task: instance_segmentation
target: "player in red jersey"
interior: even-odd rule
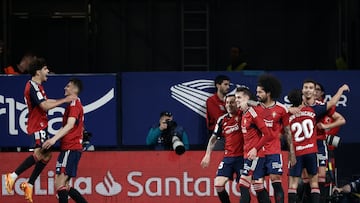
[[[320,141],[319,143],[318,141],[318,149],[320,153],[320,155],[318,152],[319,166],[319,186],[321,193],[321,202],[325,202],[326,200],[326,189],[325,185],[326,163],[326,149],[325,151],[326,146],[322,145],[325,143]],[[316,101],[315,96],[315,90],[316,82],[312,80],[305,80],[303,84],[303,88],[302,90],[304,102],[305,105],[311,106],[318,105],[322,105],[323,103]],[[327,112],[326,115],[333,115],[335,110],[330,108]],[[342,90],[343,91],[347,91],[349,86],[345,85],[344,86],[340,88],[338,92]],[[342,94],[342,91],[340,95],[336,94],[339,98],[338,97],[336,101],[340,101],[339,100]],[[333,98],[328,102],[326,103],[332,102]],[[332,105],[330,106],[335,106],[336,104],[336,103]],[[305,188],[309,186],[305,184]],[[306,183],[306,178],[304,182]],[[317,126],[321,126],[321,124]],[[321,116],[324,117],[325,115]]]
[[[224,75],[220,75],[215,78],[214,84],[215,82],[216,92],[216,93],[208,98],[206,102],[206,120],[209,136],[209,137],[212,136],[217,121],[219,117],[225,114],[226,114],[225,104],[225,100],[224,99],[228,92],[230,87],[230,78]],[[224,140],[221,138],[214,148],[214,150],[219,150],[224,148]]]
[[[32,77],[26,84],[24,93],[25,101],[28,108],[27,135],[33,135],[35,142],[35,147],[33,155],[31,155],[22,162],[14,172],[5,175],[5,185],[8,193],[12,193],[15,181],[19,175],[32,166],[32,165],[36,165],[28,181],[21,183],[20,188],[25,192],[25,199],[32,203],[32,194],[34,182],[51,158],[51,151],[41,149],[42,144],[48,139],[47,126],[48,126],[47,111],[60,105],[71,101],[77,98],[76,96],[70,95],[60,100],[48,99],[43,88],[42,83],[46,81],[49,71],[45,61],[43,58],[37,58],[30,64],[29,71]]]
[[[276,203],[284,203],[284,193],[283,188],[281,184],[281,176],[283,172],[283,165],[281,151],[281,145],[280,138],[283,131],[289,143],[290,148],[289,159],[292,165],[294,165],[296,161],[293,148],[291,139],[291,135],[289,125],[288,110],[284,105],[279,102],[274,100],[280,97],[282,87],[280,81],[272,75],[266,75],[259,76],[257,87],[257,99],[261,102],[259,106],[262,110],[262,115],[263,119],[271,134],[273,139],[270,139],[265,145],[265,168],[266,174],[269,174],[274,189],[275,199]]]
[[[333,152],[334,146],[330,145],[327,145],[326,140],[330,135],[329,140],[332,140],[337,134],[341,125],[344,125],[346,122],[345,118],[339,113],[336,110],[336,106],[333,106],[328,112],[320,121],[317,125],[318,150],[319,168],[319,182],[322,194],[322,203],[330,196],[330,184],[326,182],[326,172],[328,168],[332,169],[334,165],[334,157]],[[315,98],[317,101],[324,102],[325,92],[323,85],[319,83],[316,83],[315,90]],[[331,156],[332,158],[332,163],[329,162]],[[329,171],[330,175],[333,172]]]
[[[48,149],[56,143],[56,141],[60,140],[60,153],[57,160],[56,169],[55,187],[58,195],[59,203],[68,203],[68,195],[78,203],[85,203],[87,202],[77,190],[69,186],[69,182],[71,178],[76,176],[78,164],[81,156],[84,124],[84,114],[83,107],[79,98],[70,103],[67,107],[63,116],[63,121],[62,128],[51,138],[43,144],[43,149]],[[69,82],[65,88],[65,95],[76,95],[78,96],[82,89],[82,81],[74,78],[69,80]]]
[[[318,170],[317,165],[317,145],[316,124],[321,117],[333,106],[337,103],[344,91],[348,91],[350,89],[346,84],[339,88],[338,92],[334,95],[330,101],[325,104],[319,105],[306,105],[307,103],[301,104],[304,97],[305,101],[311,102],[314,99],[313,94],[314,94],[315,82],[311,80],[306,80],[303,84],[302,94],[298,91],[294,91],[289,94],[289,99],[294,106],[299,106],[300,111],[290,116],[290,124],[293,135],[293,143],[297,160],[296,165],[290,169],[289,188],[289,202],[296,202],[296,195],[299,177],[301,176],[301,171],[304,167],[310,179],[311,188],[311,202],[320,202],[320,193],[317,174]]]
[[[213,134],[210,138],[207,146],[206,153],[203,158],[200,165],[204,168],[209,166],[211,153],[219,136],[223,136],[225,139],[225,146],[224,157],[221,163],[220,162],[214,184],[218,194],[218,196],[222,203],[229,203],[230,201],[228,193],[225,189],[225,185],[229,180],[233,180],[234,172],[237,176],[236,180],[238,181],[240,177],[240,173],[243,168],[244,159],[243,158],[243,137],[241,131],[240,125],[241,115],[239,115],[237,106],[235,100],[235,95],[229,95],[225,97],[226,107],[228,113],[224,115],[219,118]]]
[[[254,188],[257,194],[258,202],[270,202],[269,196],[264,186],[263,179],[265,175],[265,171],[263,170],[263,166],[265,158],[265,152],[263,148],[264,144],[270,139],[272,139],[269,131],[262,117],[261,108],[253,107],[249,107],[247,103],[251,97],[251,94],[248,88],[242,87],[238,87],[235,94],[238,106],[240,106],[242,113],[241,123],[241,127],[244,139],[244,169],[241,176],[240,181],[241,203],[250,203],[250,195],[249,190],[253,180],[260,180],[254,184]]]

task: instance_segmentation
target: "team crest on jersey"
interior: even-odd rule
[[[272,115],[273,118],[275,118],[277,114],[275,113],[277,112],[273,112]]]

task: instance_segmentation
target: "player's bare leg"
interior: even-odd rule
[[[327,193],[326,182],[326,166],[319,166],[318,173],[318,180],[320,192],[320,201],[321,203],[325,203],[326,202],[326,198],[328,191]]]
[[[272,183],[272,185],[274,189],[275,202],[278,203],[284,203],[284,193],[281,181],[281,175],[275,174],[270,174],[270,178]]]
[[[316,203],[320,202],[320,193],[318,181],[318,174],[317,174],[313,176],[311,176],[309,175],[310,184],[311,190],[311,201],[312,203]]]
[[[250,193],[250,189],[252,180],[252,178],[251,176],[247,176],[241,175],[239,183],[240,183],[240,190],[241,194],[240,203],[250,203],[251,199]]]
[[[44,151],[40,148],[36,148],[34,151],[33,157],[35,158],[35,167],[28,181],[29,182],[25,182],[21,183],[20,188],[24,191],[25,199],[30,202],[33,202],[32,196],[33,192],[33,186],[35,181],[40,174],[43,170],[51,158],[51,152],[49,151]]]
[[[215,179],[214,184],[219,198],[222,203],[230,203],[229,195],[225,189],[225,185],[228,181],[229,179],[227,177],[221,176],[217,176]]]
[[[299,177],[297,177],[289,176],[289,181],[288,198],[288,203],[296,203],[297,199],[297,190],[299,179]]]
[[[67,182],[69,177],[63,173],[62,174],[56,175],[55,182],[55,186],[58,196],[59,203],[67,203],[68,201],[68,193]]]
[[[56,175],[55,182],[55,188],[56,188],[59,199],[59,203],[67,203],[68,201],[68,196],[69,196],[77,203],[87,203],[87,202],[84,198],[77,190],[72,187],[69,186],[69,180],[70,180],[69,176],[68,176],[63,173],[62,174]]]
[[[13,191],[13,189],[15,181],[20,174],[21,174],[36,163],[38,159],[34,153],[25,159],[18,167],[14,172],[10,173],[4,174],[5,182],[5,186],[8,193],[11,194]]]
[[[253,181],[254,190],[256,191],[258,202],[265,203],[270,203],[270,200],[269,195],[265,187],[264,186],[264,180],[265,179],[261,178],[260,179]]]

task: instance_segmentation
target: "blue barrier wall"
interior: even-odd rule
[[[226,74],[232,79],[231,92],[235,89],[237,85],[245,85],[249,87],[255,92],[257,77],[264,72],[252,71],[244,72],[180,72],[120,73],[118,78],[117,74],[95,75],[75,75],[83,80],[85,88],[80,97],[85,107],[85,124],[87,129],[93,133],[92,143],[97,146],[117,146],[121,144],[130,146],[135,145],[145,145],[146,136],[150,127],[158,123],[160,111],[167,110],[173,112],[175,120],[184,127],[188,134],[190,143],[194,145],[207,143],[207,132],[205,122],[205,102],[208,96],[212,95],[214,91],[213,80],[218,74]],[[285,103],[285,96],[292,88],[301,88],[303,79],[312,78],[324,84],[328,100],[343,83],[350,84],[351,91],[343,96],[338,104],[337,110],[346,117],[347,124],[341,128],[340,135],[345,143],[360,143],[360,138],[356,132],[360,131],[360,127],[357,123],[356,116],[360,114],[360,110],[356,106],[356,102],[360,100],[356,90],[360,87],[360,83],[357,78],[359,71],[296,71],[290,72],[282,71],[271,71],[270,73],[276,76],[283,82],[283,94],[280,101]],[[0,147],[30,146],[31,138],[25,134],[27,112],[23,96],[24,85],[30,76],[0,76]],[[49,77],[49,81],[43,84],[49,98],[63,98],[63,89],[68,80],[72,75],[55,75]],[[63,106],[49,111],[49,130],[52,135],[60,127],[61,117],[64,110]],[[121,94],[116,94],[119,89]],[[121,131],[116,130],[121,126]],[[123,138],[118,141],[118,137]],[[120,83],[117,79],[121,78]]]
[[[157,124],[159,119],[159,113],[164,110],[172,111],[177,122],[184,127],[188,134],[191,144],[203,144],[207,142],[207,135],[204,115],[206,98],[214,92],[213,80],[217,74],[224,74],[229,76],[232,82],[231,91],[235,89],[236,85],[247,85],[255,94],[257,76],[263,72],[244,71],[246,72],[173,72],[160,73],[158,72],[152,73],[122,73],[122,108],[123,116],[122,143],[125,145],[141,145],[145,144],[145,140],[149,129],[152,125]],[[356,101],[359,101],[360,97],[356,92],[360,85],[357,77],[360,73],[356,71],[294,71],[290,72],[284,71],[269,71],[281,80],[283,87],[283,93],[280,101],[286,104],[285,97],[288,92],[294,88],[302,88],[302,83],[304,79],[311,78],[321,83],[325,86],[327,97],[328,100],[337,90],[342,84],[348,83],[352,91],[344,95],[338,104],[337,111],[344,115],[347,121],[346,125],[341,128],[340,135],[345,143],[360,142],[360,137],[354,133],[360,131],[360,126],[356,124],[356,115],[360,114],[359,108],[356,108]]]
[[[117,99],[116,94],[117,88],[116,86],[117,78],[115,74],[108,74],[106,75],[75,75],[83,81],[84,85],[84,89],[80,96],[84,108],[85,116],[85,126],[87,130],[93,133],[92,142],[98,146],[118,146],[117,137]],[[0,146],[24,146],[28,147],[32,141],[31,137],[26,135],[27,110],[24,99],[24,88],[26,83],[30,78],[30,76],[0,76],[0,141]],[[70,77],[74,77],[74,75],[54,75],[49,77],[48,81],[43,84],[48,98],[56,99],[64,97],[64,88]],[[62,116],[65,105],[48,111],[49,123],[48,132],[53,135],[61,126]]]

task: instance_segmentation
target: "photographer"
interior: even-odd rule
[[[334,201],[332,202],[339,202],[343,203],[348,202],[360,202],[360,178],[356,180],[347,184],[340,188],[335,187],[333,190],[332,200],[333,199]]]
[[[184,153],[184,149],[189,150],[189,143],[187,135],[182,126],[177,125],[177,123],[173,120],[173,116],[171,112],[164,111],[160,113],[160,117],[159,124],[155,126],[150,129],[146,139],[146,144],[153,147],[157,150],[175,150],[178,155]]]

